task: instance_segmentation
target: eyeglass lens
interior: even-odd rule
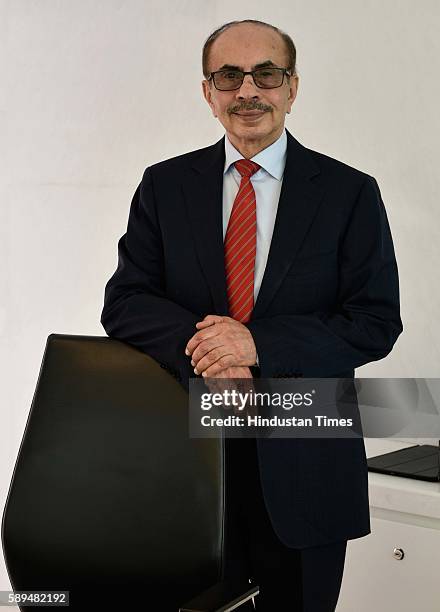
[[[279,87],[282,83],[284,76],[284,69],[265,68],[256,70],[253,72],[254,80],[257,86],[263,88],[272,88]],[[239,88],[244,80],[244,75],[242,71],[234,70],[227,70],[214,73],[214,83],[217,88],[223,90],[230,90]]]

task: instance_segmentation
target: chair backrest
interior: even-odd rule
[[[105,604],[136,593],[141,609],[171,610],[220,579],[223,542],[223,446],[219,439],[190,439],[188,433],[188,396],[184,389],[153,360],[133,347],[109,338],[51,334],[48,339],[38,382],[15,468],[3,516],[2,537],[7,567],[14,590],[70,590],[70,609],[83,609],[93,601]],[[162,601],[158,608],[146,606],[147,601]]]

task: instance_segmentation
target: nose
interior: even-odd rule
[[[238,99],[257,98],[260,96],[259,91],[253,79],[252,75],[245,75],[242,84],[240,88],[236,93]]]

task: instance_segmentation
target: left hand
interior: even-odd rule
[[[248,367],[244,366],[232,366],[224,369],[214,376],[204,378],[204,383],[212,394],[222,394],[226,391],[230,392],[234,390],[238,393],[245,394],[251,391],[255,391],[253,383],[253,377]],[[243,416],[243,410],[234,405],[222,405],[219,409],[224,412],[225,417],[229,409],[233,410],[235,415],[239,416]],[[249,411],[247,406],[246,411]]]
[[[208,315],[201,321],[196,324],[197,331],[187,343],[185,353],[191,356],[194,367],[194,372],[205,377],[213,377],[223,369],[233,366],[253,366],[256,362],[257,352],[253,338],[247,327],[235,319],[226,316]]]

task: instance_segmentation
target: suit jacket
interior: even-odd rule
[[[399,314],[398,273],[389,225],[377,183],[373,177],[303,146],[287,131],[287,158],[275,226],[265,273],[251,318],[247,325],[255,340],[262,377],[353,377],[355,368],[388,355],[403,328]],[[208,314],[228,315],[222,228],[222,185],[225,154],[223,138],[215,144],[147,167],[132,200],[127,231],[118,244],[118,268],[107,284],[101,322],[109,335],[135,345],[154,358],[186,387],[194,373],[184,349],[189,338],[196,332],[195,323]],[[291,439],[258,439],[257,444],[263,494],[275,532],[286,545],[299,548],[359,537],[369,533],[368,476],[363,439]]]

